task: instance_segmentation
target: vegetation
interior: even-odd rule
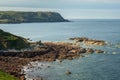
[[[17,80],[19,79],[6,73],[0,70],[0,80]]]
[[[9,11],[0,11],[0,23],[15,23],[30,22],[63,22],[68,21],[64,19],[59,13],[55,12],[23,12]]]
[[[25,48],[29,47],[29,44],[26,39],[22,38],[23,37],[16,36],[10,33],[6,32],[4,32],[4,31],[0,29],[0,49],[18,49]]]

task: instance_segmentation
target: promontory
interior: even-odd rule
[[[41,12],[43,11],[39,12],[30,12],[16,11],[0,11],[0,23],[24,23],[39,22],[68,22],[68,20],[64,19],[59,13],[55,12]]]

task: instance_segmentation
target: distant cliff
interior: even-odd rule
[[[0,23],[22,23],[37,22],[68,22],[68,20],[65,20],[59,13],[55,12],[25,12],[11,11],[0,11]]]
[[[0,50],[7,49],[20,49],[29,47],[29,44],[27,40],[21,37],[13,35],[13,34],[6,32],[0,29]]]

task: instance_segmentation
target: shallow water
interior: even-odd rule
[[[83,45],[83,47],[87,47],[89,48],[91,47],[97,49],[101,49],[107,52],[106,54],[97,54],[95,53],[91,55],[86,55],[86,57],[81,58],[73,60],[65,60],[61,63],[60,64],[57,62],[50,63],[46,62],[42,62],[43,65],[44,63],[44,66],[41,66],[41,63],[40,61],[36,66],[36,67],[29,69],[26,72],[26,76],[32,78],[37,78],[42,77],[48,80],[120,80],[120,76],[119,78],[120,72],[120,28],[120,20],[72,20],[75,22],[71,22],[53,23],[33,23],[13,24],[0,24],[0,29],[2,29],[4,30],[18,35],[21,36],[32,39],[34,41],[40,40],[45,41],[68,41],[68,38],[75,37],[79,37],[83,36],[88,37],[94,39],[98,39],[108,41],[106,42],[110,43],[109,45],[101,47],[99,46],[87,46]],[[71,75],[67,75],[65,74],[66,70],[70,70],[72,74]],[[49,68],[48,66],[49,64]]]
[[[61,63],[56,62],[50,63],[45,62],[40,63],[39,62],[37,67],[34,67],[32,70],[34,71],[26,71],[27,77],[32,78],[38,78],[38,80],[40,76],[46,79],[47,80],[119,80],[120,78],[119,79],[120,72],[119,74],[120,70],[120,67],[119,69],[120,63],[119,64],[120,60],[120,54],[112,55],[114,54],[93,54],[91,55],[87,55],[86,57],[78,59],[73,60],[69,61],[71,60],[66,60]],[[67,76],[65,72],[68,70],[71,71],[72,74],[68,75]],[[44,64],[44,66],[44,67],[42,67],[39,64]],[[38,69],[38,65],[40,67],[42,68],[41,69]],[[51,66],[49,67],[45,67],[47,65]],[[114,59],[114,60],[112,59],[113,57]]]

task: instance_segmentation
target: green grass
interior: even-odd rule
[[[29,47],[29,43],[26,39],[12,34],[8,32],[6,32],[0,29],[0,49],[19,49],[28,48]]]
[[[0,29],[0,37],[1,35],[0,39],[3,40],[14,40],[18,38],[13,35]]]
[[[19,80],[19,79],[15,77],[4,72],[0,70],[0,80]]]

